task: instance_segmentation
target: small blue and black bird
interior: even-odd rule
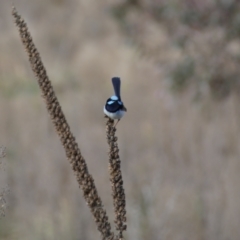
[[[122,101],[121,100],[120,92],[121,82],[120,78],[116,77],[113,77],[112,80],[113,87],[114,89],[115,95],[112,96],[107,100],[103,110],[104,110],[104,113],[110,118],[114,120],[116,119],[118,120],[115,126],[115,128],[117,124],[123,116],[127,110]]]

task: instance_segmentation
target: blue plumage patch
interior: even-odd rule
[[[121,101],[120,102],[116,96],[116,100],[113,100],[114,95],[113,97],[109,98],[107,101],[105,106],[106,110],[113,113],[123,109],[123,105]]]

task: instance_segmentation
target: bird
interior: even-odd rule
[[[114,95],[107,99],[106,103],[103,110],[105,114],[106,115],[110,118],[117,121],[114,127],[116,127],[117,124],[124,115],[127,110],[123,103],[121,99],[120,93],[121,81],[119,77],[114,77],[112,78],[112,82],[113,86],[115,95]]]

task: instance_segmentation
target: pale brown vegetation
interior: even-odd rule
[[[51,78],[63,110],[88,162],[88,168],[95,178],[97,187],[110,216],[110,220],[114,219],[107,167],[106,142],[103,141],[104,129],[102,108],[112,88],[109,82],[113,75],[122,76],[122,96],[128,112],[118,125],[119,146],[122,159],[128,159],[121,164],[127,200],[128,229],[126,239],[223,240],[240,240],[240,205],[239,176],[240,162],[239,97],[235,87],[221,103],[212,99],[208,82],[201,82],[199,88],[185,87],[182,92],[173,94],[169,89],[173,80],[171,72],[184,58],[185,52],[172,41],[179,37],[194,58],[200,79],[205,69],[211,70],[211,66],[221,66],[217,57],[210,62],[211,51],[219,51],[217,55],[227,62],[217,40],[226,41],[221,37],[225,30],[221,24],[204,29],[191,29],[177,22],[173,11],[166,12],[174,21],[172,25],[167,20],[157,24],[145,15],[141,14],[142,26],[147,26],[144,43],[152,43],[153,49],[145,48],[147,55],[138,42],[131,41],[132,35],[123,33],[118,24],[110,15],[111,1],[83,1],[69,0],[35,1],[21,0],[16,3],[20,12],[25,17]],[[76,183],[50,120],[46,118],[46,110],[41,98],[28,62],[9,12],[11,7],[6,0],[0,2],[1,31],[0,46],[0,110],[0,142],[8,147],[6,178],[11,191],[8,202],[7,216],[0,220],[1,239],[33,239],[37,236],[41,239],[76,239],[81,235],[83,239],[97,239],[98,235],[94,223]],[[226,42],[228,54],[237,57],[240,45],[238,37]],[[140,20],[134,8],[130,12],[129,18]],[[235,71],[236,66],[231,56],[229,67]],[[191,64],[182,64],[191,70]],[[224,64],[223,72],[230,69]],[[196,94],[197,90],[201,91],[201,98]],[[198,50],[204,53],[204,58]],[[171,33],[175,32],[175,39]],[[182,13],[181,8],[177,12]]]
[[[7,203],[6,198],[9,192],[9,189],[4,185],[5,183],[3,175],[4,175],[3,172],[5,170],[3,164],[3,158],[6,157],[6,148],[2,146],[0,146],[0,217],[1,217],[5,216],[5,212],[7,207]]]

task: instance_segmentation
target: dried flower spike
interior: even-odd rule
[[[125,192],[124,192],[122,176],[121,169],[121,163],[119,155],[119,150],[117,142],[117,138],[115,135],[116,129],[114,126],[114,120],[113,120],[108,117],[105,118],[107,118],[106,127],[107,141],[109,145],[109,166],[110,178],[112,189],[112,193],[114,206],[115,216],[115,223],[116,229],[118,232],[118,239],[122,239],[123,237],[123,231],[125,231],[127,227],[126,222],[126,209]]]
[[[105,210],[103,207],[102,202],[99,196],[95,185],[94,180],[90,174],[89,174],[87,166],[68,124],[63,113],[60,105],[55,94],[52,86],[40,57],[40,55],[35,46],[28,30],[27,26],[25,22],[18,13],[14,6],[12,13],[19,31],[22,42],[26,49],[33,72],[34,72],[46,103],[47,109],[65,150],[68,159],[72,166],[72,168],[79,184],[79,187],[82,189],[84,197],[93,215],[98,228],[102,235],[102,239],[107,240],[105,239],[113,240],[114,236],[111,231],[111,227]]]

